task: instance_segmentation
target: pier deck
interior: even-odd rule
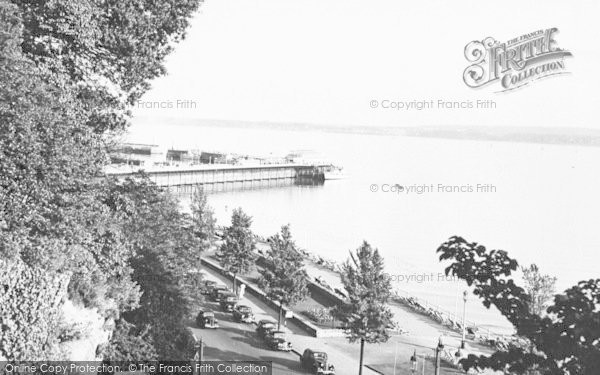
[[[175,187],[222,184],[231,183],[276,180],[294,180],[300,178],[311,178],[318,179],[323,178],[325,169],[331,166],[322,164],[317,165],[289,164],[242,165],[206,164],[177,167],[152,167],[146,168],[118,167],[109,167],[106,171],[109,176],[114,176],[118,178],[134,177],[141,169],[154,183],[162,187]]]

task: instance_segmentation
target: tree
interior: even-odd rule
[[[127,211],[133,207],[125,205],[110,207],[109,188],[101,177],[107,160],[106,153],[114,135],[126,127],[130,108],[148,88],[150,80],[164,73],[163,61],[175,42],[182,39],[190,17],[200,4],[200,0],[133,1],[108,0],[0,0],[0,258],[11,261],[1,265],[0,274],[12,263],[23,264],[23,269],[13,285],[26,285],[27,310],[33,313],[22,315],[14,306],[22,306],[19,293],[6,294],[0,319],[8,327],[30,326],[43,340],[20,340],[25,346],[3,351],[0,356],[13,360],[44,357],[59,340],[53,326],[54,312],[44,308],[48,301],[28,299],[30,295],[44,295],[45,285],[28,285],[27,274],[67,277],[69,299],[88,307],[97,307],[105,317],[117,317],[124,312],[143,309],[145,305],[138,308],[142,288],[147,301],[155,284],[139,282],[139,270],[132,267],[141,258],[156,267],[152,272],[167,278],[169,287],[179,285],[182,266],[190,266],[178,257],[187,247],[190,219],[174,213],[176,202],[160,194],[170,217],[161,216],[155,236],[145,241],[137,240]],[[0,329],[0,343],[7,335],[18,341],[20,335]],[[177,323],[168,327],[167,333],[180,331],[185,328]],[[128,201],[141,207],[145,198]],[[152,199],[153,188],[146,191]],[[149,253],[149,247],[159,253]],[[161,325],[160,318],[152,322]],[[180,226],[178,233],[172,227]]]
[[[523,273],[523,280],[525,284],[524,288],[529,296],[530,302],[530,313],[542,316],[544,315],[546,306],[548,305],[555,293],[556,277],[541,274],[537,265],[532,264],[528,267],[522,267],[521,269]]]
[[[134,325],[122,319],[116,322],[115,331],[114,329],[110,342],[102,350],[103,357],[106,358],[105,363],[111,364],[112,363],[127,362],[142,363],[146,361],[154,361],[158,360],[158,355],[152,341],[152,337],[148,334],[149,328],[146,327],[141,330]]]
[[[384,261],[377,249],[373,249],[365,240],[354,254],[350,252],[350,258],[344,264],[342,268],[342,282],[348,296],[348,301],[334,309],[334,314],[345,326],[345,332],[350,342],[360,341],[360,360],[359,375],[362,374],[364,349],[364,343],[375,343],[388,342],[389,336],[388,329],[394,326],[392,313],[387,304],[391,294],[391,282],[384,271]]]
[[[207,249],[212,245],[216,227],[216,221],[212,207],[207,204],[207,197],[202,187],[198,186],[196,189],[192,197],[191,207],[193,223],[194,225],[193,229],[196,235],[202,242],[204,249]]]
[[[233,274],[233,286],[234,292],[236,287],[236,281],[238,274],[245,273],[249,271],[254,263],[256,257],[255,252],[256,245],[254,236],[250,228],[252,221],[251,216],[245,214],[241,208],[236,208],[233,212],[231,220],[231,225],[224,230],[224,242],[221,247],[219,253],[220,262],[222,267]]]
[[[86,124],[97,133],[103,133],[109,130],[124,130],[127,124],[130,106],[136,103],[150,86],[151,80],[165,73],[164,60],[173,49],[173,44],[183,39],[191,17],[201,5],[201,0],[126,1],[116,0],[83,0],[74,2],[69,0],[10,0],[19,10],[24,27],[21,48],[29,60],[52,71],[55,76],[62,75],[75,84],[79,101],[86,109]]]
[[[113,317],[119,313],[135,307],[139,296],[139,289],[130,278],[131,270],[127,261],[131,254],[125,243],[118,220],[101,201],[102,183],[98,178],[104,164],[103,138],[85,125],[86,116],[80,105],[74,85],[64,76],[55,74],[29,60],[22,50],[23,35],[26,31],[18,7],[8,2],[0,0],[0,140],[0,258],[24,263],[21,276],[39,272],[59,276],[68,275],[66,292],[73,302],[89,307],[95,307],[106,317]],[[12,306],[1,314],[0,318],[7,326],[38,325],[49,342],[58,343],[56,333],[46,321],[52,314],[49,309],[43,316],[27,322],[27,316],[15,313],[15,306],[22,306],[15,300],[7,300],[5,306]],[[26,349],[3,353],[10,360],[40,357],[39,352],[51,346],[32,340]],[[31,293],[42,295],[45,284],[32,287]],[[39,300],[27,308],[33,311],[44,305],[45,301]],[[5,332],[15,338],[19,336]],[[0,273],[6,271],[0,266]]]
[[[488,308],[493,305],[513,324],[519,337],[526,339],[529,343],[521,345],[513,345],[507,350],[500,350],[489,356],[481,355],[471,355],[460,361],[464,369],[491,369],[513,374],[527,374],[533,371],[543,374],[559,375],[592,374],[600,374],[600,279],[582,281],[554,297],[554,303],[547,308],[548,315],[543,317],[532,312],[530,295],[525,289],[517,285],[510,275],[519,268],[517,261],[509,257],[505,250],[487,250],[484,246],[477,243],[470,243],[461,237],[453,236],[437,249],[441,261],[451,261],[445,272],[465,280],[473,289],[473,293],[481,299],[484,306]]]
[[[265,268],[259,281],[259,285],[265,292],[270,299],[279,302],[278,331],[280,328],[282,315],[283,305],[292,305],[305,299],[308,295],[308,275],[304,267],[303,257],[299,252],[293,239],[288,225],[281,227],[281,231],[268,239],[270,249],[265,260]]]
[[[130,329],[120,335],[134,336],[128,339],[115,338],[111,346],[123,349],[132,347],[121,343],[134,342],[145,339],[152,344],[159,360],[188,360],[193,353],[193,343],[190,335],[186,328],[186,322],[191,316],[191,308],[198,294],[197,289],[193,288],[193,279],[197,276],[189,270],[199,268],[200,260],[197,238],[191,229],[191,219],[188,215],[181,213],[176,199],[166,191],[158,187],[143,174],[135,178],[129,178],[123,181],[109,180],[105,203],[109,207],[122,215],[121,220],[124,233],[134,253],[129,262],[133,270],[131,277],[140,287],[142,294],[137,308],[122,314],[123,320],[134,325],[134,329]],[[121,351],[119,355],[127,355]]]

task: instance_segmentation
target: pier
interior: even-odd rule
[[[173,188],[181,192],[191,191],[197,186],[202,186],[214,190],[217,185],[253,183],[277,183],[286,181],[294,183],[322,183],[324,179],[324,173],[331,165],[279,164],[250,166],[218,164],[202,164],[202,165],[179,167],[155,167],[142,170],[150,179],[160,187]],[[130,168],[124,169],[109,167],[106,171],[108,175],[123,179],[129,177],[135,177],[139,172]]]

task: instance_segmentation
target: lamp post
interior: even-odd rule
[[[438,342],[438,344],[435,349],[435,375],[440,375],[440,371],[441,353],[444,348],[444,344],[442,338],[442,336],[440,336]]]
[[[200,363],[202,362],[203,356],[203,340],[201,336],[200,339],[197,341],[196,342],[194,346],[195,350],[195,353],[194,360]]]
[[[411,371],[414,375],[416,373],[418,364],[417,359],[416,349],[410,359],[411,365]]]
[[[466,305],[468,293],[466,289],[463,293],[463,307],[462,328],[462,332],[461,349],[465,349],[466,331]]]
[[[194,354],[193,361],[195,362],[193,368],[193,375],[198,375],[198,370],[200,367],[202,362],[203,354],[203,340],[201,336],[199,340],[198,339],[194,333],[192,331],[192,336],[194,340]]]

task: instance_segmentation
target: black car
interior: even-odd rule
[[[256,330],[259,336],[260,337],[264,339],[270,332],[275,331],[275,329],[277,325],[277,323],[269,319],[263,319],[258,322],[258,326]]]
[[[220,301],[220,293],[227,292],[228,290],[228,288],[224,285],[216,285],[212,288],[211,295],[213,301],[218,302]]]
[[[292,350],[292,344],[288,341],[287,341],[285,336],[285,332],[281,331],[272,331],[266,336],[265,340],[268,347],[273,350],[286,351],[288,352]]]
[[[224,292],[220,294],[219,298],[219,302],[223,311],[230,312],[232,312],[236,305],[237,305],[238,299],[237,295],[235,293],[229,292]]]
[[[335,369],[333,365],[329,364],[327,359],[327,354],[323,352],[314,351],[310,349],[306,349],[300,358],[300,360],[302,367],[310,371],[314,374],[325,375],[335,375]]]
[[[205,280],[203,284],[200,286],[200,290],[201,294],[206,295],[211,293],[213,288],[217,285],[217,282],[212,280]]]
[[[255,320],[251,307],[244,305],[237,305],[233,311],[233,319],[236,321],[246,323],[253,323]]]
[[[200,311],[197,316],[196,319],[196,323],[199,328],[208,328],[215,329],[219,327],[218,322],[214,315],[214,312],[210,311]]]

